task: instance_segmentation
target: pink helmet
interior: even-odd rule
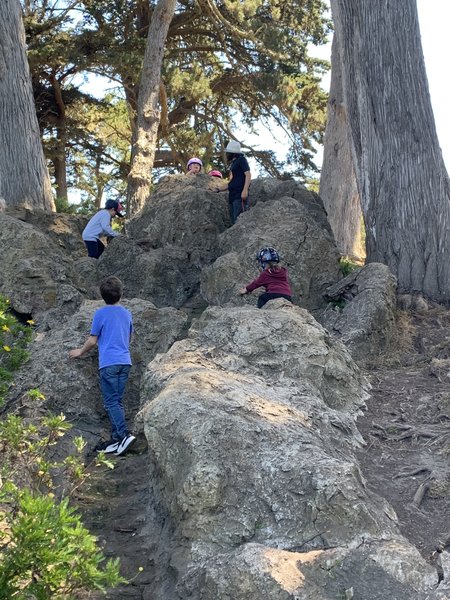
[[[203,163],[202,163],[201,159],[197,158],[198,157],[194,157],[190,159],[187,164],[187,169],[190,170],[190,166],[193,164],[197,164],[201,166],[199,167],[203,167]]]
[[[213,177],[221,178],[223,177],[221,172],[218,170],[211,170],[208,174]]]

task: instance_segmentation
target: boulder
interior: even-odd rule
[[[396,304],[396,279],[387,266],[379,263],[371,263],[351,273],[340,282],[328,288],[325,295],[330,304],[320,317],[320,321],[347,346],[356,360],[363,363],[382,351],[394,341],[397,333],[395,316]]]
[[[86,255],[86,248],[81,236],[83,230],[89,220],[89,216],[79,215],[74,215],[44,211],[35,208],[31,209],[24,206],[16,207],[7,207],[6,212],[9,216],[30,224],[45,234],[57,245],[59,249],[72,258],[76,259]]]
[[[152,501],[149,523],[154,537],[159,539],[159,553],[155,558],[160,584],[152,591],[159,600],[229,598],[234,600],[335,598],[352,588],[361,592],[360,598],[382,598],[381,593],[405,600],[432,589],[437,575],[398,532],[394,510],[365,487],[353,450],[363,442],[354,424],[367,396],[368,384],[342,344],[331,337],[306,311],[283,300],[275,300],[260,310],[250,307],[210,307],[193,324],[186,339],[176,342],[165,355],[158,355],[148,367],[142,386],[143,407],[137,417],[144,429],[150,448]],[[373,588],[379,595],[366,595]]]
[[[56,319],[60,321],[77,310],[83,298],[78,289],[79,278],[73,267],[73,262],[50,237],[32,225],[5,214],[0,214],[0,247],[2,251],[2,268],[0,272],[0,293],[9,298],[12,307],[16,312],[35,319],[48,322]]]
[[[281,255],[282,264],[288,268],[294,302],[312,311],[324,306],[323,294],[328,287],[340,279],[339,256],[329,224],[318,196],[302,188],[302,194],[269,199],[258,203],[248,211],[240,215],[235,225],[221,235],[221,256],[209,267],[205,267],[202,272],[201,289],[203,297],[211,304],[240,304],[240,300],[236,295],[236,290],[247,284],[258,275],[258,264],[255,258],[259,249],[264,246],[275,247]],[[255,298],[250,296],[246,300],[252,304],[256,303]],[[294,183],[290,186],[295,189]]]

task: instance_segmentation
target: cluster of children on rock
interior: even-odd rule
[[[99,377],[104,406],[111,424],[111,439],[98,443],[96,450],[110,454],[121,455],[133,444],[136,438],[127,428],[123,404],[123,397],[129,373],[131,368],[130,341],[133,328],[131,313],[120,304],[123,290],[121,281],[116,277],[110,276],[101,283],[100,290],[105,306],[97,310],[94,315],[89,336],[81,347],[69,351],[70,359],[80,358],[98,345],[99,355]],[[266,290],[259,296],[257,304],[260,309],[270,300],[277,298],[284,298],[291,301],[292,292],[288,279],[287,269],[279,265],[280,259],[278,252],[273,247],[265,247],[260,250],[257,256],[261,271],[260,275],[246,286],[237,292],[243,296],[262,286]],[[248,208],[248,197],[251,178],[250,168],[238,142],[230,141],[225,149],[227,160],[230,166],[230,175],[226,187],[220,187],[215,190],[219,192],[228,190],[231,221],[234,225],[239,214]],[[124,217],[122,205],[117,200],[108,199],[104,208],[95,214],[89,221],[82,234],[89,256],[96,259],[100,257],[105,248],[100,238],[104,235],[114,237],[121,234],[114,231],[111,226],[112,217]],[[202,172],[203,164],[199,158],[193,157],[187,163],[188,175],[195,175]],[[214,170],[209,172],[210,176],[222,179],[220,171]]]
[[[234,224],[241,213],[248,209],[248,200],[251,177],[250,167],[247,160],[241,151],[241,147],[239,142],[231,140],[225,149],[227,161],[229,165],[230,173],[228,182],[225,187],[217,188],[215,191],[219,192],[228,191],[229,195],[229,206],[231,222]],[[187,162],[187,175],[195,175],[201,173],[203,166],[201,159],[194,157]],[[210,176],[222,179],[222,174],[216,170],[209,171]]]

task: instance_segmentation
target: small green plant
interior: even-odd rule
[[[63,415],[46,415],[29,424],[19,415],[9,414],[0,424],[0,451],[2,455],[2,464],[0,470],[0,600],[15,598],[21,600],[54,598],[70,600],[74,591],[113,587],[126,581],[119,574],[119,560],[106,561],[96,545],[96,540],[83,525],[75,509],[69,505],[69,500],[75,489],[84,484],[89,476],[87,469],[84,465],[82,453],[86,442],[80,437],[74,438],[74,452],[60,461],[54,461],[48,458],[49,450],[71,427]],[[113,464],[101,452],[94,464],[113,468]],[[32,397],[44,397],[38,390],[33,390]],[[57,484],[52,476],[58,473]]]
[[[340,268],[343,275],[345,277],[357,269],[361,267],[361,264],[359,264],[348,257],[341,257],[340,262]]]
[[[33,322],[29,320],[28,325],[22,325],[11,312],[10,307],[9,300],[0,295],[0,406],[4,403],[5,397],[8,391],[12,381],[14,372],[17,371],[28,358],[27,347],[31,339]]]

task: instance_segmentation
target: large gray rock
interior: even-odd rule
[[[159,248],[175,246],[184,250],[188,256],[188,263],[198,268],[210,263],[218,256],[219,242],[219,235],[230,226],[226,194],[217,194],[208,190],[212,178],[206,175],[191,176],[179,175],[164,178],[159,184],[142,211],[127,224],[127,233],[134,239],[144,239],[150,248]]]
[[[45,234],[57,245],[59,249],[72,258],[76,259],[86,255],[86,248],[81,236],[83,230],[89,220],[89,216],[73,215],[62,213],[49,212],[36,209],[32,209],[23,206],[19,207],[8,207],[5,213],[12,217],[30,224]]]
[[[295,300],[308,309],[314,310],[323,305],[323,291],[340,278],[339,257],[321,200],[295,181],[283,182],[272,179],[253,181],[251,195],[254,206],[239,218],[233,227],[229,221],[227,193],[217,194],[208,190],[214,183],[209,176],[172,176],[162,180],[142,211],[126,225],[128,237],[114,239],[98,262],[98,277],[114,273],[123,279],[128,295],[148,298],[158,306],[170,305],[180,307],[197,293],[201,284],[201,293],[206,302],[213,304],[241,303],[235,291],[257,275],[255,256],[258,249],[265,245],[274,246],[281,252],[284,262],[289,269]],[[257,302],[254,297],[246,299],[250,303]]]
[[[184,248],[177,246],[167,246],[155,249],[142,241],[138,243],[130,238],[120,237],[113,240],[98,261],[96,275],[100,281],[105,277],[112,273],[121,279],[124,285],[124,296],[128,298],[137,297],[148,299],[157,306],[173,306],[179,308],[198,291],[200,275],[200,267],[191,264],[189,255]]]
[[[325,297],[331,302],[319,320],[348,347],[355,359],[360,363],[364,363],[372,357],[387,348],[395,339],[397,330],[395,318],[397,281],[387,266],[379,263],[371,263],[355,271],[338,283],[327,289]]]
[[[98,275],[100,279],[112,273],[123,279],[126,297],[142,297],[150,300],[158,306],[181,306],[198,293],[201,271],[204,266],[211,263],[219,254],[219,235],[230,225],[226,195],[213,193],[207,189],[212,177],[205,176],[189,177],[180,175],[163,178],[143,210],[126,224],[127,236],[116,238],[110,243],[98,262]]]
[[[256,277],[258,273],[256,258],[257,251],[263,246],[273,246],[280,252],[283,264],[288,268],[294,302],[313,311],[324,305],[323,294],[328,287],[340,279],[339,256],[334,239],[319,197],[306,190],[294,182],[291,187],[297,186],[302,193],[298,195],[279,197],[260,202],[239,217],[235,225],[221,235],[221,255],[215,263],[202,271],[201,293],[210,304],[240,304],[235,291]],[[255,297],[247,297],[247,302],[256,303]]]
[[[56,317],[60,321],[77,310],[83,298],[78,289],[79,279],[73,267],[73,263],[53,240],[34,226],[5,214],[0,214],[0,247],[2,251],[2,267],[0,271],[0,293],[9,298],[13,309],[19,313],[31,316],[38,321],[45,319],[50,321]]]
[[[188,338],[174,344],[168,352],[153,359],[143,380],[142,399],[146,402],[137,419],[145,429],[153,465],[151,483],[153,500],[150,512],[152,535],[159,539],[159,555],[155,556],[160,584],[151,592],[159,599],[235,600],[336,598],[347,590],[362,590],[355,598],[382,598],[381,592],[399,600],[419,596],[436,582],[436,574],[397,532],[395,513],[384,501],[366,490],[352,449],[362,441],[355,426],[356,415],[360,412],[367,394],[367,383],[341,342],[336,341],[305,311],[279,299],[261,309],[210,307],[191,327]]]

